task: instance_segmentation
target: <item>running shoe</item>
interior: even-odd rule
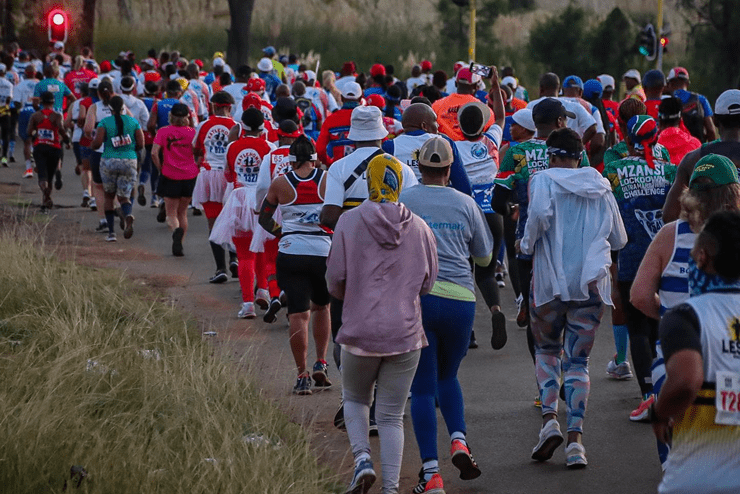
[[[257,288],[255,296],[255,304],[263,310],[268,310],[270,303],[270,298],[269,291],[263,288]]]
[[[60,190],[63,186],[61,170],[57,169],[55,172],[55,180],[54,185],[56,190]]]
[[[427,480],[425,478],[425,473],[423,467],[419,474],[419,481],[416,487],[412,491],[413,494],[445,494],[443,483],[441,476],[437,471]]]
[[[255,319],[256,315],[254,308],[254,302],[243,302],[240,310],[237,315],[238,318],[243,319]]]
[[[145,188],[144,184],[139,184],[137,188],[137,201],[140,206],[146,206]]]
[[[525,328],[529,324],[529,320],[528,307],[524,300],[522,295],[520,294],[516,300],[517,304],[517,311],[518,311],[516,320],[517,326],[521,328]]]
[[[166,220],[166,211],[164,201],[159,202],[159,211],[156,217],[156,221],[160,223],[164,223]]]
[[[159,207],[159,198],[155,195],[157,194],[153,194],[151,198],[150,204],[150,208],[155,208]]]
[[[231,275],[231,277],[235,279],[239,277],[238,268],[238,262],[236,260],[229,262],[229,268]]]
[[[346,425],[344,419],[344,404],[342,399],[340,396],[340,403],[339,407],[335,413],[334,420],[333,418],[333,423],[335,427],[341,430],[346,430]]]
[[[361,461],[356,465],[351,483],[345,492],[345,494],[366,494],[374,483],[377,477],[371,460],[366,459]]]
[[[215,284],[219,284],[224,283],[228,281],[228,277],[225,271],[221,270],[217,270],[214,276],[209,279],[209,282]]]
[[[33,169],[29,168],[30,169],[26,169],[25,173],[23,174],[23,178],[33,178]]]
[[[14,157],[14,156],[11,155],[9,159],[10,164],[11,163],[15,163],[16,161]]]
[[[612,378],[618,380],[627,380],[632,378],[633,376],[629,362],[626,360],[620,364],[616,364],[616,354],[613,359],[608,362],[606,369],[606,374]]]
[[[116,234],[114,233],[108,233],[107,237],[106,238],[106,242],[115,242],[117,241]]]
[[[182,241],[184,236],[184,229],[179,227],[173,231],[172,238],[173,239],[172,250],[173,256],[180,257],[184,256]]]
[[[576,442],[572,442],[565,448],[566,460],[566,467],[570,469],[581,469],[587,467],[587,461],[585,453],[585,448],[580,444]]]
[[[193,208],[192,212],[193,216],[201,216],[203,214],[201,210],[197,208]]]
[[[296,383],[293,389],[293,394],[302,395],[312,395],[311,386],[311,379],[307,372],[303,374],[298,376]]]
[[[90,199],[89,206],[92,212],[93,211],[97,211],[97,206],[95,197],[91,197]]]
[[[563,442],[563,438],[559,424],[556,419],[550,419],[542,428],[539,435],[539,439],[538,443],[533,450],[531,458],[537,461],[544,461],[548,460],[552,457],[555,450]]]
[[[505,288],[506,285],[504,279],[504,274],[503,272],[499,272],[495,274],[495,278],[498,286],[500,288]]]
[[[10,165],[8,165],[8,160],[6,157],[2,157],[0,160],[0,163],[3,165],[1,166],[6,168]]]
[[[471,454],[469,448],[465,442],[459,439],[452,440],[450,451],[452,464],[460,470],[460,479],[465,480],[471,480],[481,476],[481,471]]]
[[[133,215],[129,215],[125,217],[125,226],[123,236],[124,234],[124,239],[130,239],[132,236],[134,231],[133,226],[134,221],[134,217]]]
[[[108,232],[108,228],[107,221],[105,220],[100,220],[99,224],[94,231],[102,233],[106,233]]]
[[[283,291],[281,291],[279,296],[279,300],[283,307],[287,306],[288,299],[287,298],[287,294]]]
[[[643,400],[636,410],[631,412],[629,419],[634,422],[648,422],[649,408],[653,404],[655,400],[655,394],[650,394],[647,399]]]
[[[497,311],[492,314],[491,323],[492,321],[492,328],[491,345],[494,350],[499,350],[504,347],[507,341],[506,324],[506,319],[504,313]]]
[[[314,388],[321,388],[317,390],[324,390],[330,388],[332,385],[328,378],[328,366],[326,361],[317,360],[313,366],[312,378],[314,382]]]
[[[469,349],[476,349],[478,348],[478,344],[475,336],[475,332],[473,331],[471,331],[471,335],[469,343]]]
[[[83,195],[82,200],[81,207],[85,208],[89,206],[90,201],[90,197],[87,195]]]
[[[267,312],[263,316],[263,321],[267,323],[274,323],[277,319],[277,314],[282,307],[282,305],[279,298],[273,298],[270,302]]]

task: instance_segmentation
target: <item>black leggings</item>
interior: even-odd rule
[[[58,166],[62,154],[62,150],[46,144],[41,144],[33,147],[33,155],[39,182],[45,182],[49,185],[54,177],[55,172]]]
[[[632,281],[618,281],[618,287],[620,293],[630,341],[630,350],[637,379],[643,396],[653,392],[651,373],[652,360],[656,357],[656,342],[658,338],[658,321],[647,316],[632,305],[629,301]]]
[[[2,141],[2,157],[7,157],[10,141],[12,137],[11,115],[9,113],[0,117],[0,138]]]
[[[496,213],[485,213],[485,218],[494,240],[493,257],[490,264],[487,267],[475,266],[475,280],[477,285],[480,290],[486,304],[489,308],[493,306],[500,306],[500,301],[499,288],[495,278],[496,268],[496,260],[502,244],[504,235],[502,215]]]
[[[526,304],[527,313],[529,313],[530,296],[530,292],[532,276],[532,268],[533,264],[532,260],[517,259],[519,278],[519,282],[524,303]],[[526,330],[527,344],[533,363],[535,362],[535,345],[531,327],[531,322],[528,322]]]

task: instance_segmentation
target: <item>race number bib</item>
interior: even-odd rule
[[[132,143],[131,137],[128,135],[124,135],[122,136],[116,136],[111,138],[111,143],[114,148],[118,148],[124,146],[131,145]]]
[[[48,141],[53,141],[55,136],[53,130],[49,129],[37,129],[38,135],[39,140]]]
[[[740,373],[736,373],[723,371],[716,372],[716,396],[715,403],[717,411],[715,418],[715,424],[725,425],[740,426]]]

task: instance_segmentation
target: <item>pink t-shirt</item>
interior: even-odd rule
[[[195,178],[198,174],[199,170],[194,158],[192,143],[195,136],[195,129],[190,127],[176,126],[169,125],[158,130],[154,139],[154,144],[161,146],[163,153],[162,174],[170,179],[177,180],[187,180]]]

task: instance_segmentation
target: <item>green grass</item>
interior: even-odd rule
[[[78,491],[89,493],[321,493],[337,491],[330,474],[317,466],[306,432],[261,398],[258,392],[232,364],[216,356],[211,346],[201,341],[195,322],[172,307],[145,299],[147,294],[114,272],[88,269],[59,261],[37,248],[43,242],[35,224],[4,225],[0,238],[0,287],[0,447],[0,483],[3,492],[18,493],[61,492],[73,466],[82,466],[88,473]]]

